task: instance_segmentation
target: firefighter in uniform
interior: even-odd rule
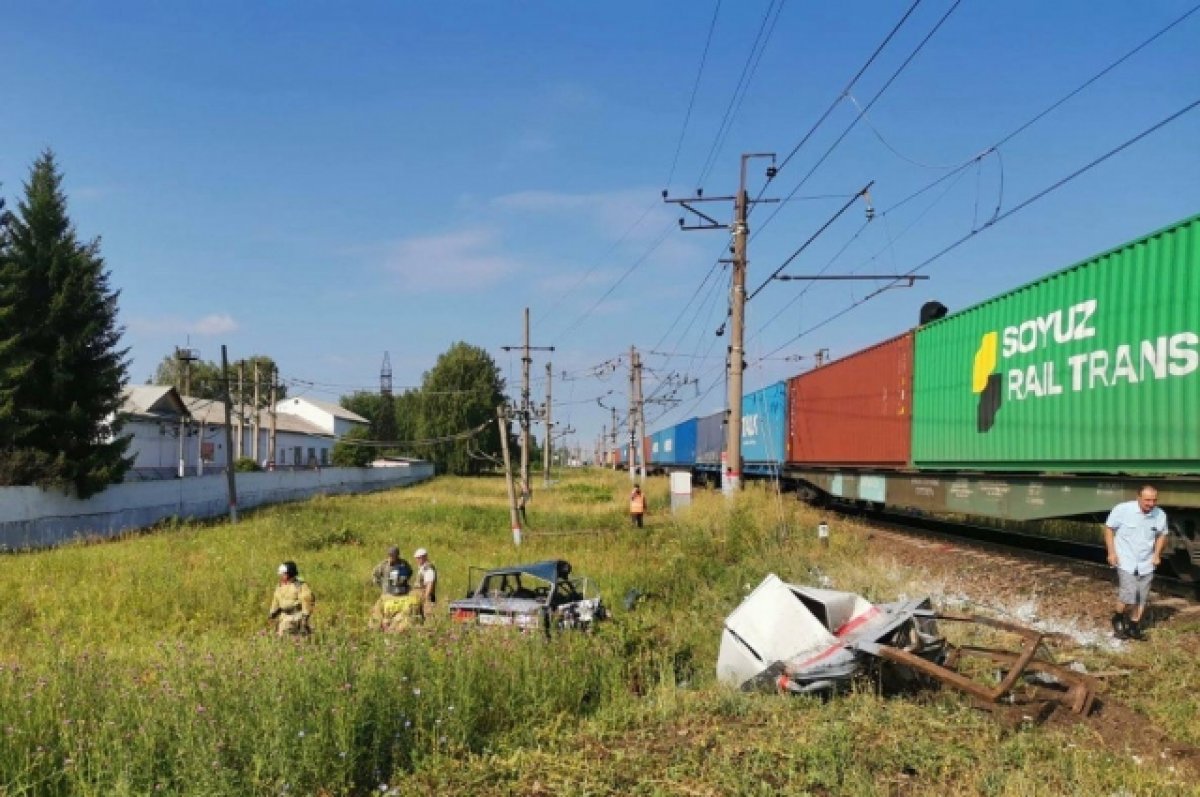
[[[312,591],[308,584],[299,578],[297,565],[292,561],[286,561],[278,567],[279,584],[275,591],[269,613],[269,619],[277,622],[277,635],[281,637],[288,636],[306,636],[311,633],[310,618],[315,601]]]
[[[381,594],[372,608],[369,628],[386,632],[403,631],[415,624],[419,624],[423,618],[420,596],[413,594],[409,583],[412,573],[411,566],[400,556],[398,547],[391,547],[388,552],[388,557],[376,566],[372,574],[372,581],[381,589]]]

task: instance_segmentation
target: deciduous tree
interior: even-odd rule
[[[496,409],[504,400],[504,380],[496,363],[485,350],[459,341],[439,357],[434,367],[423,375],[418,430],[420,437],[427,439],[445,438],[443,442],[432,443],[423,448],[424,456],[434,462],[439,471],[457,474],[471,474],[484,469],[486,463],[471,455],[473,449],[495,456],[500,453],[500,437],[495,423]],[[483,431],[470,438],[450,439],[490,423]]]

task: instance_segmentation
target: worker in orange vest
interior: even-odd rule
[[[645,510],[645,497],[639,486],[635,484],[630,497],[630,505],[631,523],[639,528],[643,528],[643,521]]]

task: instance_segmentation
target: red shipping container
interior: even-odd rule
[[[790,462],[809,465],[826,464],[894,467],[907,465],[910,461],[913,354],[913,333],[909,332],[788,380],[789,421],[788,426]]]

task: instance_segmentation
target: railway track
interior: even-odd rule
[[[923,539],[935,545],[948,546],[967,544],[978,551],[1017,559],[1034,569],[1045,568],[1043,575],[1061,577],[1064,568],[1070,569],[1073,577],[1083,577],[1101,581],[1113,581],[1113,569],[1107,564],[1105,549],[1098,545],[1051,538],[976,525],[956,523],[944,520],[853,508],[839,508],[838,512],[844,516],[869,520],[877,530],[910,541]],[[1154,590],[1193,603],[1200,602],[1200,582],[1160,571],[1155,577]]]

